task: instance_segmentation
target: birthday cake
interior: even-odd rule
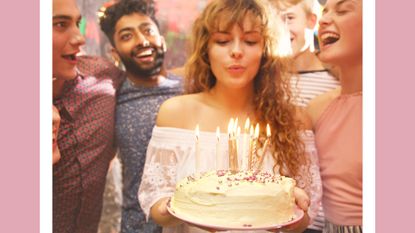
[[[241,171],[234,173],[227,171],[211,171],[209,172],[195,176],[189,176],[177,183],[175,193],[170,202],[170,206],[174,213],[186,219],[215,225],[227,226],[232,225],[237,226],[252,227],[264,225],[276,225],[285,223],[291,220],[295,217],[295,199],[293,193],[295,184],[295,180],[287,177],[277,176],[264,172]]]

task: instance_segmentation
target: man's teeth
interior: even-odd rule
[[[152,55],[152,50],[146,50],[140,53],[138,53],[137,52],[136,57],[140,58],[138,57],[142,57]]]

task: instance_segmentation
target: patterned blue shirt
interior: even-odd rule
[[[166,79],[156,87],[135,87],[127,78],[123,83],[117,94],[116,115],[115,123],[116,133],[116,138],[119,149],[119,157],[122,165],[123,173],[123,198],[121,228],[121,233],[148,233],[161,232],[161,228],[151,221],[146,224],[145,216],[140,207],[138,202],[137,195],[145,162],[147,146],[151,137],[152,130],[155,124],[156,116],[160,106],[165,100],[182,92],[182,82],[180,77],[168,74]]]

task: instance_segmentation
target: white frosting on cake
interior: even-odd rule
[[[251,227],[269,225],[278,225],[292,220],[295,215],[295,201],[293,193],[295,184],[295,180],[287,177],[279,176],[275,176],[265,172],[259,172],[243,171],[233,174],[228,171],[211,171],[196,177],[188,177],[182,180],[177,184],[175,193],[171,200],[171,209],[178,215],[190,220],[207,224],[226,226],[242,226]]]

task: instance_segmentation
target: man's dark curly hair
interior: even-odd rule
[[[104,15],[100,19],[100,25],[101,29],[106,35],[110,41],[113,46],[115,46],[113,37],[115,32],[115,26],[120,18],[126,15],[130,15],[134,13],[138,13],[150,17],[157,26],[158,28],[159,26],[158,22],[155,16],[155,9],[153,0],[120,0],[120,1],[109,7],[105,10]]]

